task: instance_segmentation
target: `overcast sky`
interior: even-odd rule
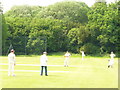
[[[57,2],[64,1],[66,0],[0,0],[1,3],[2,1],[3,8],[4,13],[5,12],[9,10],[10,10],[11,7],[15,5],[33,5],[46,6],[56,3]],[[94,4],[95,0],[74,0],[76,1],[80,1],[85,2],[88,6],[92,6]],[[108,3],[116,1],[114,0],[106,0]]]

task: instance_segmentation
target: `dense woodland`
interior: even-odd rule
[[[16,52],[17,56],[19,54],[25,55],[24,54],[30,55],[28,54],[35,54],[39,55],[41,52],[46,51],[49,53],[54,52],[62,52],[69,51],[73,53],[80,53],[80,50],[84,50],[87,55],[103,55],[108,54],[112,51],[117,54],[118,54],[119,40],[120,22],[119,11],[119,7],[118,7],[120,2],[117,2],[108,4],[105,2],[101,2],[98,0],[96,0],[96,4],[95,2],[94,5],[90,7],[86,4],[82,2],[74,1],[65,1],[56,3],[45,7],[41,6],[30,6],[26,5],[20,6],[15,6],[11,8],[12,9],[6,12],[7,13],[2,14],[2,51],[3,55],[6,55],[9,50],[9,49],[14,48]],[[2,9],[1,7],[0,9],[1,13]]]

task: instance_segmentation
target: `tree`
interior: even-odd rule
[[[98,46],[100,46],[100,49],[102,53],[105,52],[109,53],[110,51],[114,51],[118,50],[116,48],[117,46],[118,36],[117,34],[119,30],[118,23],[117,19],[118,15],[117,7],[115,3],[112,3],[108,5],[106,3],[102,2],[98,2],[96,3],[92,6],[92,10],[88,13],[88,19],[89,21],[87,26],[88,28],[91,32],[91,42]]]
[[[64,27],[62,23],[65,23],[61,20],[53,19],[54,20],[50,19],[46,18],[47,19],[43,19],[33,18],[35,19],[31,22],[30,26],[31,24],[31,32],[29,34],[29,39],[27,45],[27,49],[28,47],[30,51],[29,51],[30,53],[34,51],[35,49],[35,54],[43,52],[45,49],[45,42],[47,39],[46,45],[47,43],[47,47],[46,47],[48,52],[62,51],[67,47],[65,46],[64,46],[66,42],[65,40],[66,36],[64,32],[65,30],[65,25]],[[34,24],[35,23],[37,24]]]
[[[0,55],[2,55],[2,6],[0,1]]]
[[[22,5],[20,6],[14,6],[11,8],[12,9],[5,13],[6,18],[7,17],[14,17],[12,18],[17,17],[29,17],[27,18],[31,17],[32,17],[32,18],[36,16],[36,14],[43,8],[39,6],[30,6],[26,5]]]
[[[63,19],[65,21],[70,21],[75,22],[86,23],[88,19],[87,17],[87,13],[89,9],[89,8],[86,4],[82,2],[72,1],[62,1],[64,2],[60,2],[53,4],[55,5],[51,5],[42,9],[38,14],[37,16],[41,18],[50,18],[59,19]]]
[[[100,51],[99,47],[91,43],[85,43],[81,48],[80,46],[80,51],[78,52],[83,51],[87,54],[90,55],[94,55],[92,54],[96,55],[100,53]]]
[[[89,37],[90,33],[88,29],[87,31],[87,28],[84,26],[80,24],[78,28],[72,28],[67,35],[69,39],[69,45],[70,51],[75,52],[79,52],[79,48],[83,46],[85,44],[89,42]]]
[[[117,9],[117,6],[118,2],[107,5],[106,1],[97,0],[95,4],[91,7],[89,8],[85,3],[81,2],[73,1],[69,1],[59,2],[49,6],[44,7],[36,6],[25,6],[27,5],[21,6],[15,6],[9,11],[4,14],[6,22],[5,21],[4,27],[8,27],[9,36],[6,41],[5,44],[6,48],[8,49],[11,42],[13,46],[17,52],[15,53],[18,54],[24,54],[27,50],[27,54],[38,54],[44,51],[53,52],[62,51],[66,51],[68,50],[77,53],[81,50],[83,49],[87,52],[85,53],[94,54],[99,53],[101,49],[101,53],[105,52],[108,53],[111,51],[116,51],[117,49],[119,35],[116,34],[119,32],[119,17]],[[95,50],[97,52],[92,52]]]
[[[29,23],[31,23],[32,18],[34,18],[38,12],[41,8],[42,7],[36,6],[30,6],[25,5],[21,6],[16,6],[12,7],[12,9],[5,13],[6,24],[7,24],[9,32],[10,33],[8,38],[7,38],[5,43],[6,45],[5,44],[6,49],[5,51],[6,53],[9,47],[11,43],[12,44],[14,49],[16,50],[16,54],[23,54],[25,53],[27,38],[30,32],[30,28]],[[19,47],[21,48],[18,48]]]
[[[8,32],[8,28],[6,24],[6,21],[4,17],[3,12],[2,3],[0,1],[0,55],[4,54],[5,50],[5,46],[6,38],[8,37],[9,33]]]

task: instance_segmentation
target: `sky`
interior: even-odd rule
[[[57,2],[64,1],[66,0],[0,0],[1,3],[2,1],[3,11],[4,12],[5,12],[11,9],[11,7],[13,7],[15,5],[33,5],[46,6],[56,3]],[[94,4],[95,0],[74,0],[76,1],[80,1],[85,2],[88,6],[92,6]],[[108,3],[116,1],[114,0],[106,0]]]

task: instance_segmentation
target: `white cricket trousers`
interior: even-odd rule
[[[14,62],[9,62],[8,67],[8,76],[13,75],[14,75]]]
[[[65,58],[64,62],[64,66],[68,66],[69,64],[69,58]]]
[[[82,56],[82,60],[84,60],[84,56]]]

